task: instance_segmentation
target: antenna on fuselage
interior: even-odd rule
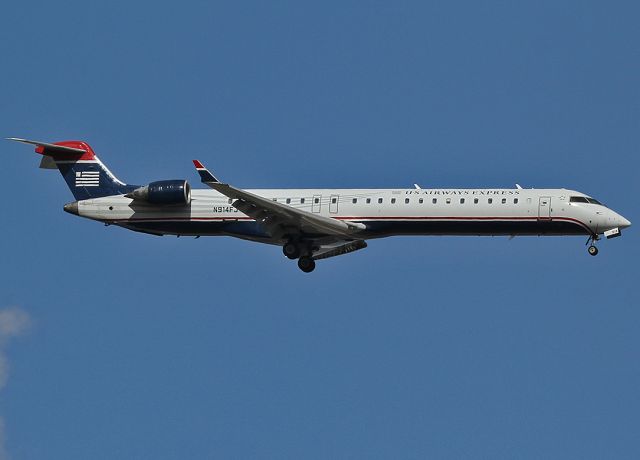
[[[516,188],[520,190],[523,189],[520,185],[516,183],[515,186],[516,184]]]
[[[414,184],[415,189],[420,190],[422,189],[418,184]]]

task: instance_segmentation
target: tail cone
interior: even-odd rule
[[[77,201],[69,203],[68,203],[64,205],[63,210],[71,214],[78,215],[78,205]]]

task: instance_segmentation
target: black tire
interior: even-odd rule
[[[302,256],[298,261],[298,266],[303,272],[308,273],[312,272],[315,268],[315,262],[311,257],[307,256]]]
[[[290,243],[286,243],[283,247],[283,253],[287,258],[292,259],[290,260],[297,259],[300,255],[300,249],[296,244],[289,242]]]
[[[588,247],[588,253],[592,256],[596,256],[598,253],[599,252],[597,247],[593,245],[592,245]]]

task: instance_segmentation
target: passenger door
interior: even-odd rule
[[[312,212],[315,213],[320,213],[321,209],[321,204],[322,196],[320,195],[315,195],[313,196],[312,207]]]
[[[551,220],[551,197],[539,197],[538,218],[540,220]]]

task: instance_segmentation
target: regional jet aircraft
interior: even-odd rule
[[[42,156],[41,167],[60,171],[76,200],[64,206],[64,210],[75,215],[153,235],[200,236],[222,235],[281,246],[286,257],[297,260],[302,272],[313,272],[317,260],[341,255],[365,248],[367,240],[398,235],[502,235],[511,237],[523,235],[587,235],[588,253],[594,256],[599,252],[595,244],[602,234],[608,238],[620,236],[621,230],[632,225],[628,220],[591,197],[579,192],[565,189],[482,188],[468,189],[402,189],[268,189],[244,190],[218,180],[197,159],[193,162],[202,182],[211,189],[192,190],[187,180],[162,180],[143,185],[128,185],[121,181],[101,162],[87,143],[80,141],[48,143],[15,138],[8,139],[33,145]]]

